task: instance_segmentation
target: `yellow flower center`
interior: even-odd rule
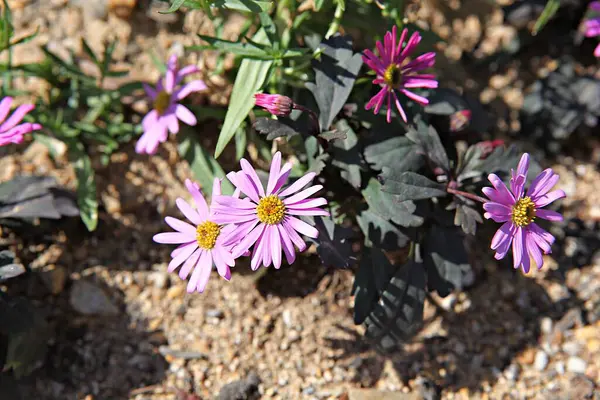
[[[153,107],[158,113],[162,115],[166,111],[170,104],[171,95],[165,91],[160,91],[154,100]]]
[[[198,244],[201,248],[209,250],[213,248],[220,233],[221,229],[219,225],[211,221],[207,221],[197,226],[197,232],[196,239]]]
[[[390,64],[386,69],[383,74],[383,78],[386,84],[390,89],[398,86],[401,82],[402,75],[400,70],[398,66],[394,64]]]
[[[512,210],[512,222],[517,226],[522,227],[527,226],[535,220],[535,205],[530,197],[524,197],[516,202]]]
[[[284,217],[286,208],[282,200],[275,195],[270,195],[261,199],[258,204],[257,209],[257,215],[260,221],[267,224],[271,225],[280,223]]]

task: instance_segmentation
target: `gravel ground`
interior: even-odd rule
[[[214,274],[204,295],[187,295],[184,282],[165,272],[170,248],[151,244],[152,234],[165,229],[161,217],[175,214],[174,198],[188,196],[181,182],[190,175],[186,162],[180,162],[174,142],[168,142],[156,156],[138,156],[130,144],[112,156],[110,167],[98,167],[98,185],[103,207],[97,232],[83,235],[79,221],[62,222],[47,236],[22,242],[10,234],[4,239],[32,268],[35,278],[20,291],[33,297],[39,307],[46,312],[55,332],[45,365],[20,383],[28,399],[213,399],[227,383],[238,382],[230,390],[255,390],[266,399],[482,399],[600,399],[600,260],[598,226],[600,219],[597,159],[581,161],[566,157],[555,167],[570,198],[564,202],[567,221],[557,228],[558,239],[553,255],[546,257],[547,269],[524,276],[505,265],[479,261],[476,284],[466,291],[443,299],[431,298],[426,305],[424,329],[398,354],[377,355],[362,339],[362,328],[352,324],[352,271],[332,271],[321,266],[310,251],[293,266],[249,275],[245,264],[237,267],[229,284]],[[97,50],[111,37],[119,39],[117,57],[123,66],[132,68],[134,79],[153,80],[157,75],[148,53],[151,48],[162,58],[171,49],[196,42],[195,32],[211,33],[211,23],[199,13],[188,13],[185,18],[157,16],[156,4],[140,0],[137,9],[128,11],[128,1],[105,1],[99,11],[84,2],[84,12],[63,0],[8,0],[14,6],[18,33],[41,25],[40,34],[34,42],[17,48],[16,62],[34,62],[42,56],[36,46],[44,42],[56,49],[78,49],[81,35]],[[0,182],[20,173],[51,174],[67,187],[73,187],[73,173],[65,159],[52,160],[42,145],[26,143],[13,153],[0,158]],[[499,38],[501,30],[492,9],[483,20],[456,16],[453,23],[457,32],[444,52],[450,61],[457,51],[469,50],[474,37]],[[509,93],[522,97],[523,82],[509,69],[481,86],[501,97]],[[203,101],[225,104],[229,90],[223,78],[206,76],[213,88]],[[214,64],[214,56],[188,54],[188,62],[199,62],[209,71]],[[501,102],[508,115],[519,107],[517,100]],[[436,14],[425,7],[414,11],[435,22]],[[197,129],[207,135],[214,134],[215,124],[205,123]],[[22,87],[33,88],[41,83],[32,80],[19,82]],[[236,32],[235,18],[225,31]],[[384,398],[384,391],[396,392]]]

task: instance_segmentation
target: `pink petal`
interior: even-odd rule
[[[198,184],[194,182],[189,179],[186,179],[185,184],[186,187],[189,192],[194,200],[198,214],[203,222],[208,218],[209,214],[209,209],[205,199],[201,192]]]
[[[176,244],[189,243],[196,240],[194,238],[190,238],[188,235],[177,232],[167,232],[165,233],[161,233],[154,235],[153,240],[158,243],[165,244]]]
[[[305,175],[297,180],[291,185],[281,192],[278,196],[282,198],[288,196],[297,192],[303,188],[313,180],[316,175],[314,172],[310,172]]]
[[[543,265],[543,257],[539,247],[538,247],[536,242],[532,235],[529,234],[529,232],[525,232],[526,243],[529,254],[528,258],[530,254],[534,261],[534,262],[538,269],[541,269]]]
[[[257,204],[243,199],[235,198],[231,196],[222,195],[213,196],[213,202],[220,207],[217,208],[225,210],[233,208],[235,209],[255,211]]]
[[[521,227],[517,227],[516,232],[514,236],[512,245],[513,257],[513,264],[514,268],[518,268],[521,264],[524,257],[524,251],[525,253],[524,245],[523,230]]]
[[[194,240],[197,232],[195,227],[187,223],[176,218],[170,217],[169,216],[165,218],[165,222],[175,230],[180,232],[189,236]]]
[[[25,115],[35,108],[35,106],[31,104],[25,104],[18,107],[9,118],[0,125],[0,132],[4,132],[9,130],[16,126],[20,122],[21,122]]]
[[[195,73],[199,72],[201,70],[195,65],[189,65],[187,66],[182,68],[177,72],[176,77],[176,85],[180,83],[183,79],[186,76]]]
[[[235,229],[228,235],[223,237],[223,244],[229,246],[233,245],[238,246],[243,239],[249,234],[260,221],[256,217],[256,219],[237,225],[235,225]]]
[[[254,185],[258,191],[258,193],[261,197],[265,197],[265,192],[261,182],[256,172],[253,168],[248,161],[242,158],[240,162],[242,169],[246,175]]]
[[[252,230],[242,241],[236,248],[233,254],[234,259],[239,257],[248,250],[251,246],[255,244],[259,238],[263,234],[266,225],[261,223]]]
[[[256,188],[247,175],[242,172],[234,174],[228,174],[227,176],[234,185],[244,194],[256,203],[258,203],[260,199]]]
[[[540,208],[545,206],[559,199],[567,197],[564,191],[559,189],[560,190],[555,190],[537,198],[534,202],[536,206],[536,207]]]
[[[253,213],[253,214],[246,215],[224,214],[218,212],[212,217],[212,221],[218,224],[239,224],[250,221],[256,220],[257,216]]]
[[[273,225],[277,227],[279,236],[281,239],[283,246],[283,250],[285,254],[287,262],[291,265],[295,260],[296,256],[295,255],[295,251],[294,246],[286,230],[283,225],[279,224],[280,225]]]
[[[211,274],[213,262],[212,257],[209,251],[204,252],[202,257],[188,284],[187,289],[188,293],[195,291],[202,293],[205,289]],[[196,275],[196,270],[198,272]]]
[[[400,92],[411,99],[412,100],[422,105],[427,105],[429,102],[427,98],[418,95],[405,89],[400,89]]]
[[[169,132],[173,134],[177,134],[179,131],[179,123],[177,117],[173,111],[175,110],[173,110],[169,111],[168,109],[167,112],[163,115],[161,119],[163,119],[167,125]]]
[[[177,198],[175,203],[184,216],[194,224],[199,225],[204,222],[207,218],[202,218],[185,200],[181,198]]]
[[[327,200],[326,199],[321,197],[322,198],[318,198],[308,199],[302,200],[293,204],[287,205],[287,209],[305,209],[317,207],[322,206],[327,204]]]
[[[392,91],[392,96],[393,94],[395,104],[398,111],[402,119],[406,124],[407,122],[407,117],[405,112],[401,104],[395,91]]]
[[[543,250],[545,254],[551,254],[551,244],[553,244],[555,239],[550,233],[541,228],[537,224],[533,223],[528,226],[529,233],[533,238],[538,246]]]
[[[192,126],[196,126],[197,120],[193,113],[187,108],[181,104],[177,104],[175,107],[175,114],[177,118],[188,125]]]
[[[7,96],[3,98],[0,102],[0,123],[1,123],[5,120],[8,115],[10,111],[11,105],[13,101],[12,97]]]
[[[323,188],[323,186],[321,185],[315,185],[301,191],[297,193],[290,197],[282,201],[286,205],[291,205],[310,196],[314,194]]]
[[[317,238],[319,234],[318,230],[305,222],[299,219],[290,216],[286,216],[285,220],[292,228],[300,233],[312,238]]]
[[[556,175],[550,167],[540,173],[533,181],[527,191],[527,196],[531,197],[534,202],[537,197],[544,195],[549,192],[559,179],[558,173]]]
[[[268,228],[270,231],[270,238],[273,266],[277,269],[281,268],[282,256],[282,240],[280,237],[279,231],[277,225],[272,225]]]
[[[156,89],[145,83],[143,83],[143,87],[145,91],[147,96],[153,101],[154,101],[158,93],[156,90]]]
[[[251,260],[251,270],[255,271],[259,268],[260,264],[263,259],[263,248],[265,244],[265,225],[262,225],[261,233],[259,237],[257,238]]]
[[[506,186],[498,176],[494,174],[489,174],[488,179],[496,190],[499,198],[496,200],[500,200],[498,202],[506,205],[511,206],[515,204],[515,199]]]
[[[291,225],[287,219],[288,218],[284,219],[282,224],[286,231],[287,235],[295,246],[297,247],[299,251],[304,251],[306,248],[306,244]]]
[[[273,189],[272,193],[277,193],[283,186],[287,181],[292,168],[292,165],[289,163],[285,163],[281,169],[276,183]]]
[[[487,218],[491,217],[494,221],[499,222],[503,222],[507,221],[510,216],[512,212],[511,208],[502,204],[489,201],[491,202],[483,203],[483,209],[491,215]]]
[[[177,65],[177,58],[174,54],[168,61],[167,65],[167,69],[165,77],[165,89],[168,93],[172,93],[175,85],[175,80]]]
[[[189,94],[206,90],[208,86],[201,80],[195,80],[186,84],[176,91],[172,96],[178,101],[180,101],[188,96]]]
[[[183,246],[178,249],[177,253],[173,252],[172,254],[173,258],[168,265],[168,272],[172,272],[176,269],[186,260],[187,260],[198,247],[197,242],[192,242]]]
[[[543,210],[539,209],[541,210],[536,210],[536,216],[553,222],[559,222],[563,220],[563,216],[559,213],[551,210]]]
[[[270,226],[266,226],[264,234],[261,240],[262,244],[263,242],[262,249],[262,262],[264,267],[270,266],[272,262],[272,250],[271,246],[272,246],[271,236],[272,230],[271,232]]]
[[[285,212],[290,215],[307,216],[330,216],[329,212],[318,208],[311,208],[307,209],[289,209]]]
[[[511,222],[506,222],[499,228],[492,239],[491,244],[491,250],[495,250],[507,241],[512,240],[511,229]]]
[[[194,252],[185,262],[179,272],[179,276],[183,281],[187,278],[190,272],[194,267],[198,267],[198,260],[202,258],[201,256],[206,253],[206,250],[198,248]]]
[[[272,195],[280,173],[281,165],[281,153],[277,151],[273,157],[271,164],[269,176],[266,195]]]
[[[217,271],[219,275],[227,280],[230,280],[231,274],[229,268],[225,261],[219,248],[215,247],[210,251],[213,258],[214,263],[217,268]]]

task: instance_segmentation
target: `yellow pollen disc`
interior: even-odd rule
[[[197,226],[197,232],[196,239],[198,244],[201,248],[209,250],[213,248],[220,233],[221,227],[217,224],[211,221],[207,221]]]
[[[517,226],[522,227],[527,226],[535,220],[535,205],[530,197],[524,197],[516,202],[514,206],[513,206],[511,218],[513,223]]]
[[[398,86],[401,82],[401,72],[397,65],[391,63],[386,69],[383,74],[383,78],[386,84],[390,89]]]
[[[154,100],[153,107],[158,113],[162,115],[167,109],[169,106],[171,97],[170,94],[164,91],[160,91]]]
[[[282,200],[275,195],[271,195],[263,198],[259,201],[257,208],[257,215],[260,221],[267,224],[271,225],[280,223],[284,217],[286,208]]]

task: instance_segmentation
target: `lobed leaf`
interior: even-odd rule
[[[384,354],[389,354],[397,350],[402,343],[412,337],[418,330],[422,323],[425,297],[426,275],[422,264],[412,260],[398,268],[381,294],[380,298],[364,321],[365,329],[365,337],[374,344],[377,349]]]
[[[447,195],[444,185],[433,181],[422,175],[412,172],[403,172],[398,174],[388,168],[384,168],[381,178],[383,179],[383,185],[382,190],[389,193],[398,195],[398,201],[415,200],[425,199],[435,197],[439,197]]]
[[[416,144],[405,136],[400,136],[392,138],[373,144],[367,146],[364,151],[365,160],[376,170],[382,170],[385,166],[397,172],[412,171],[418,170],[422,164],[422,156],[416,152]]]
[[[344,140],[338,140],[333,142],[332,151],[332,164],[341,170],[340,176],[358,190],[361,186],[361,176],[362,162],[360,154],[359,139],[357,135],[346,120],[341,120],[336,123],[336,129],[340,132],[346,133],[347,138]]]
[[[423,153],[437,166],[441,168],[446,172],[450,171],[450,163],[448,157],[437,132],[433,126],[429,126],[421,119],[417,119],[417,130],[413,127],[406,133],[406,137],[416,143]]]
[[[423,250],[422,257],[427,273],[429,289],[437,292],[440,296],[444,297],[451,293],[455,288],[459,290],[463,288],[467,276],[473,272],[468,260],[468,256],[463,241],[463,236],[456,226],[451,228],[435,225],[429,230],[423,244]]]
[[[336,268],[348,268],[355,259],[350,240],[354,235],[352,229],[335,224],[331,216],[325,217],[318,216],[313,218],[315,227],[319,232],[319,236],[315,239],[310,239],[317,245],[317,253],[324,265]]]
[[[313,93],[320,111],[319,120],[321,130],[327,130],[331,125],[334,119],[344,105],[351,92],[359,70],[362,65],[362,56],[358,53],[354,54],[352,50],[352,41],[350,36],[342,36],[337,34],[321,42],[322,52],[319,60],[313,61],[313,68],[315,72],[315,83],[307,83],[306,87]]]

